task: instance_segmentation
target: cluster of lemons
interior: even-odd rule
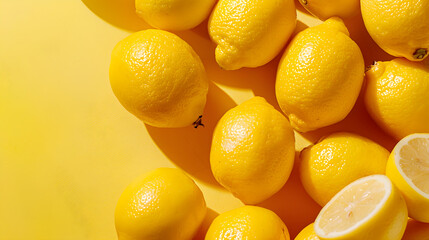
[[[391,152],[369,139],[350,133],[334,133],[302,151],[299,156],[301,181],[308,194],[323,207],[314,223],[305,228],[295,239],[350,239],[373,240],[428,239],[419,229],[429,228],[425,223],[429,223],[429,64],[425,60],[429,47],[429,0],[301,0],[301,5],[325,23],[301,31],[290,40],[296,24],[296,11],[293,0],[136,0],[136,13],[155,28],[134,33],[117,44],[112,53],[110,69],[110,82],[115,95],[126,109],[147,124],[157,127],[170,128],[202,125],[201,121],[209,86],[203,63],[190,45],[170,31],[185,30],[195,27],[210,15],[208,25],[209,35],[216,45],[215,58],[220,67],[227,70],[261,66],[271,61],[289,43],[278,66],[275,90],[277,100],[282,112],[278,111],[261,97],[255,97],[230,110],[220,119],[214,131],[210,155],[210,164],[214,176],[219,183],[247,205],[219,215],[212,223],[206,235],[206,240],[237,239],[290,239],[287,227],[273,211],[251,205],[260,203],[279,191],[288,179],[294,163],[295,153],[294,130],[301,132],[311,131],[334,124],[344,119],[352,109],[362,88],[368,112],[379,126],[399,141]],[[160,168],[141,176],[128,186],[119,199],[115,214],[116,227],[121,240],[183,240],[192,239],[205,217],[206,204],[202,193],[192,179],[179,169]],[[376,62],[365,72],[364,60],[359,47],[349,36],[349,32],[342,20],[357,14],[361,10],[366,29],[376,43],[388,53],[399,58],[385,62]]]

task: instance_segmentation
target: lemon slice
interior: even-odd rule
[[[357,180],[349,184],[339,192],[324,206],[316,219],[314,227],[317,235],[322,239],[326,239],[373,240],[400,240],[405,230],[408,217],[405,202],[398,190],[393,185],[389,178],[384,175],[371,175]]]
[[[410,217],[421,222],[429,223],[429,133],[423,134],[413,134],[406,137],[397,143],[389,158],[386,169],[386,174],[398,188],[402,193],[407,204]]]

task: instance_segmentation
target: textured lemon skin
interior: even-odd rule
[[[315,224],[315,231],[318,237],[323,240],[361,240],[365,239],[370,240],[401,240],[407,224],[408,216],[406,204],[398,189],[393,185],[389,179],[387,179],[391,185],[392,191],[385,203],[372,218],[369,219],[352,231],[341,236],[333,238],[324,236],[317,228],[319,215],[316,219]],[[387,178],[385,175],[370,175],[373,176],[381,176]]]
[[[115,223],[118,236],[120,240],[189,240],[195,235],[206,214],[206,204],[202,192],[194,182],[179,169],[165,168],[160,168],[139,177],[126,188],[120,197],[115,212]]]
[[[200,59],[191,46],[174,34],[161,30],[150,29],[134,33],[118,43],[113,50],[110,65],[110,81],[113,92],[124,107],[130,112],[147,124],[157,127],[183,127],[191,125],[203,113],[208,89],[208,81],[204,67]]]
[[[217,46],[215,51],[216,61],[223,69],[229,70],[233,70],[245,67],[256,67],[264,65],[273,59],[282,49],[293,32],[296,24],[296,10],[293,0],[220,0],[214,9],[210,18],[208,27],[210,36]]]
[[[173,31],[187,30],[197,26],[209,16],[210,12],[216,1],[217,0],[135,0],[136,13],[149,24],[156,28]]]
[[[264,208],[253,206],[244,206],[239,208],[220,214],[212,223],[206,235],[205,240],[231,240],[240,239],[275,240],[289,240],[290,238],[288,230],[282,220],[272,211]]]
[[[389,157],[386,169],[386,174],[392,181],[402,194],[407,204],[409,216],[412,218],[421,222],[429,223],[429,199],[423,196],[417,192],[414,188],[409,185],[403,176],[398,169],[399,165],[399,153],[400,149],[398,143],[395,147]],[[403,140],[407,141],[408,137],[412,138],[414,134],[412,134]]]
[[[288,117],[294,129],[303,132],[313,130],[336,123],[344,119],[352,109],[357,99],[363,80],[365,67],[362,54],[356,43],[350,37],[347,29],[340,18],[330,18],[322,24],[302,31],[293,39],[287,48],[280,62],[277,74],[276,87],[276,96],[281,109]]]
[[[427,53],[417,58],[414,55],[417,49],[425,49],[429,51],[429,23],[429,0],[361,0],[361,10],[366,29],[374,40],[383,50],[392,55],[398,57],[404,57],[412,61],[420,61],[427,57]]]
[[[322,20],[325,20],[331,17],[339,17],[343,19],[349,18],[358,14],[360,10],[360,4],[359,0],[300,0],[301,5],[312,14]]]
[[[403,240],[429,240],[429,223],[422,223],[412,219],[409,219],[404,235],[402,239]]]
[[[294,240],[320,240],[320,239],[316,234],[314,228],[314,223],[312,223],[306,227],[296,236]]]
[[[352,182],[362,177],[377,174],[383,174],[385,173],[389,152],[385,148],[374,142],[368,139],[355,134],[342,132],[331,134],[314,145],[304,149],[300,155],[300,173],[301,181],[306,191],[319,205],[323,206],[338,192],[343,188]]]
[[[367,85],[366,83],[365,101],[367,110],[376,123],[385,131],[397,139],[401,139],[413,133],[424,132],[429,132],[429,103],[428,99],[429,93],[429,64],[413,62],[398,58],[388,62],[376,62],[366,74]]]
[[[295,143],[293,131],[288,121],[281,113],[276,110],[261,97],[255,97],[228,111],[219,121],[214,131],[210,155],[210,163],[213,174],[217,181],[223,186],[246,204],[257,204],[268,198],[278,191],[284,185],[288,178],[293,167],[295,151],[294,144]]]

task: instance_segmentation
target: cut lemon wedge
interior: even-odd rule
[[[400,240],[405,230],[407,222],[407,209],[404,200],[398,190],[385,175],[372,175],[357,180],[348,185],[339,192],[324,206],[316,219],[314,227],[317,235],[322,239],[375,240]]]
[[[387,163],[386,174],[398,188],[404,196],[407,204],[410,217],[421,222],[429,223],[429,133],[423,134],[413,134],[406,137],[399,141],[392,152]]]

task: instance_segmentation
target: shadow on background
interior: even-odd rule
[[[287,226],[292,239],[305,227],[314,221],[321,208],[305,191],[300,181],[299,172],[299,167],[300,163],[299,156],[299,152],[296,152],[294,166],[291,174],[288,180],[282,189],[272,197],[257,205],[274,211],[282,219]]]
[[[206,107],[203,116],[203,124],[206,126],[195,129],[191,126],[190,127],[173,129],[152,127],[146,124],[147,131],[161,151],[174,163],[179,167],[194,177],[222,190],[224,189],[217,183],[212,174],[209,160],[212,135],[216,124],[226,111],[236,106],[236,104],[227,94],[214,84],[210,83],[208,97]]]
[[[205,236],[213,220],[220,214],[209,208],[207,208],[207,212],[204,220],[200,227],[196,235],[193,239],[194,240],[204,240],[205,238]]]
[[[150,28],[150,26],[138,17],[135,10],[134,0],[81,0],[92,12],[105,21],[114,26],[128,31],[133,32],[145,29]]]

